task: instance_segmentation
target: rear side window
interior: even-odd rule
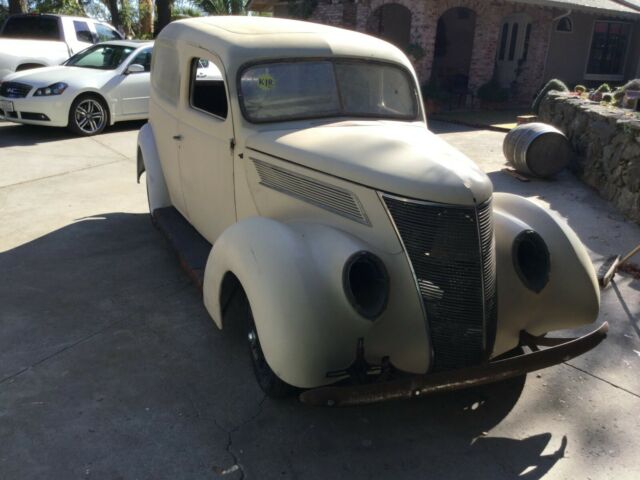
[[[163,42],[156,42],[152,57],[151,72],[151,81],[153,89],[163,100],[177,106],[180,88],[180,74],[177,50],[170,44]]]
[[[102,42],[103,41],[118,40],[123,39],[119,33],[104,25],[95,23],[95,27],[98,38],[98,41]]]
[[[54,17],[40,16],[15,16],[8,19],[0,36],[4,37],[26,39],[55,40],[60,40],[60,28],[58,18]]]
[[[87,22],[79,21],[73,21],[74,28],[76,33],[76,37],[78,41],[83,42],[90,43],[94,43],[93,39],[93,35],[89,28]]]
[[[226,92],[224,82],[220,71],[214,63],[202,58],[193,58],[191,61],[190,78],[190,106],[196,109],[223,119],[227,118],[228,108]]]

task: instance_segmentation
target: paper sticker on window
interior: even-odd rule
[[[261,75],[258,79],[258,87],[263,90],[270,90],[274,88],[276,84],[275,80],[269,73]]]

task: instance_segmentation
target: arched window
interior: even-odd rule
[[[557,32],[568,33],[572,33],[573,29],[573,25],[571,19],[568,17],[562,17],[558,22],[556,26],[556,30]]]
[[[369,21],[369,32],[374,34],[394,44],[403,50],[406,50],[410,43],[410,36],[412,16],[411,11],[404,6],[396,3],[390,3],[381,6],[373,12],[372,16]]]

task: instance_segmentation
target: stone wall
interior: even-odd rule
[[[571,167],[581,179],[599,191],[602,196],[613,203],[617,208],[634,221],[640,223],[640,121],[635,114],[615,108],[602,106],[574,97],[553,92],[549,94],[541,104],[539,115],[541,121],[552,124],[565,133],[569,139],[576,155]]]

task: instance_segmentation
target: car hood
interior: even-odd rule
[[[22,82],[37,87],[44,87],[59,82],[71,83],[75,80],[90,81],[94,81],[106,80],[114,76],[115,70],[103,70],[77,67],[57,66],[51,66],[22,71],[6,76],[2,81],[11,81]]]
[[[247,140],[247,148],[264,153],[385,192],[411,198],[449,204],[472,205],[484,202],[492,196],[492,183],[474,162],[431,132],[421,123],[408,124],[403,122],[360,122],[348,121],[300,129],[265,131],[250,136]]]

